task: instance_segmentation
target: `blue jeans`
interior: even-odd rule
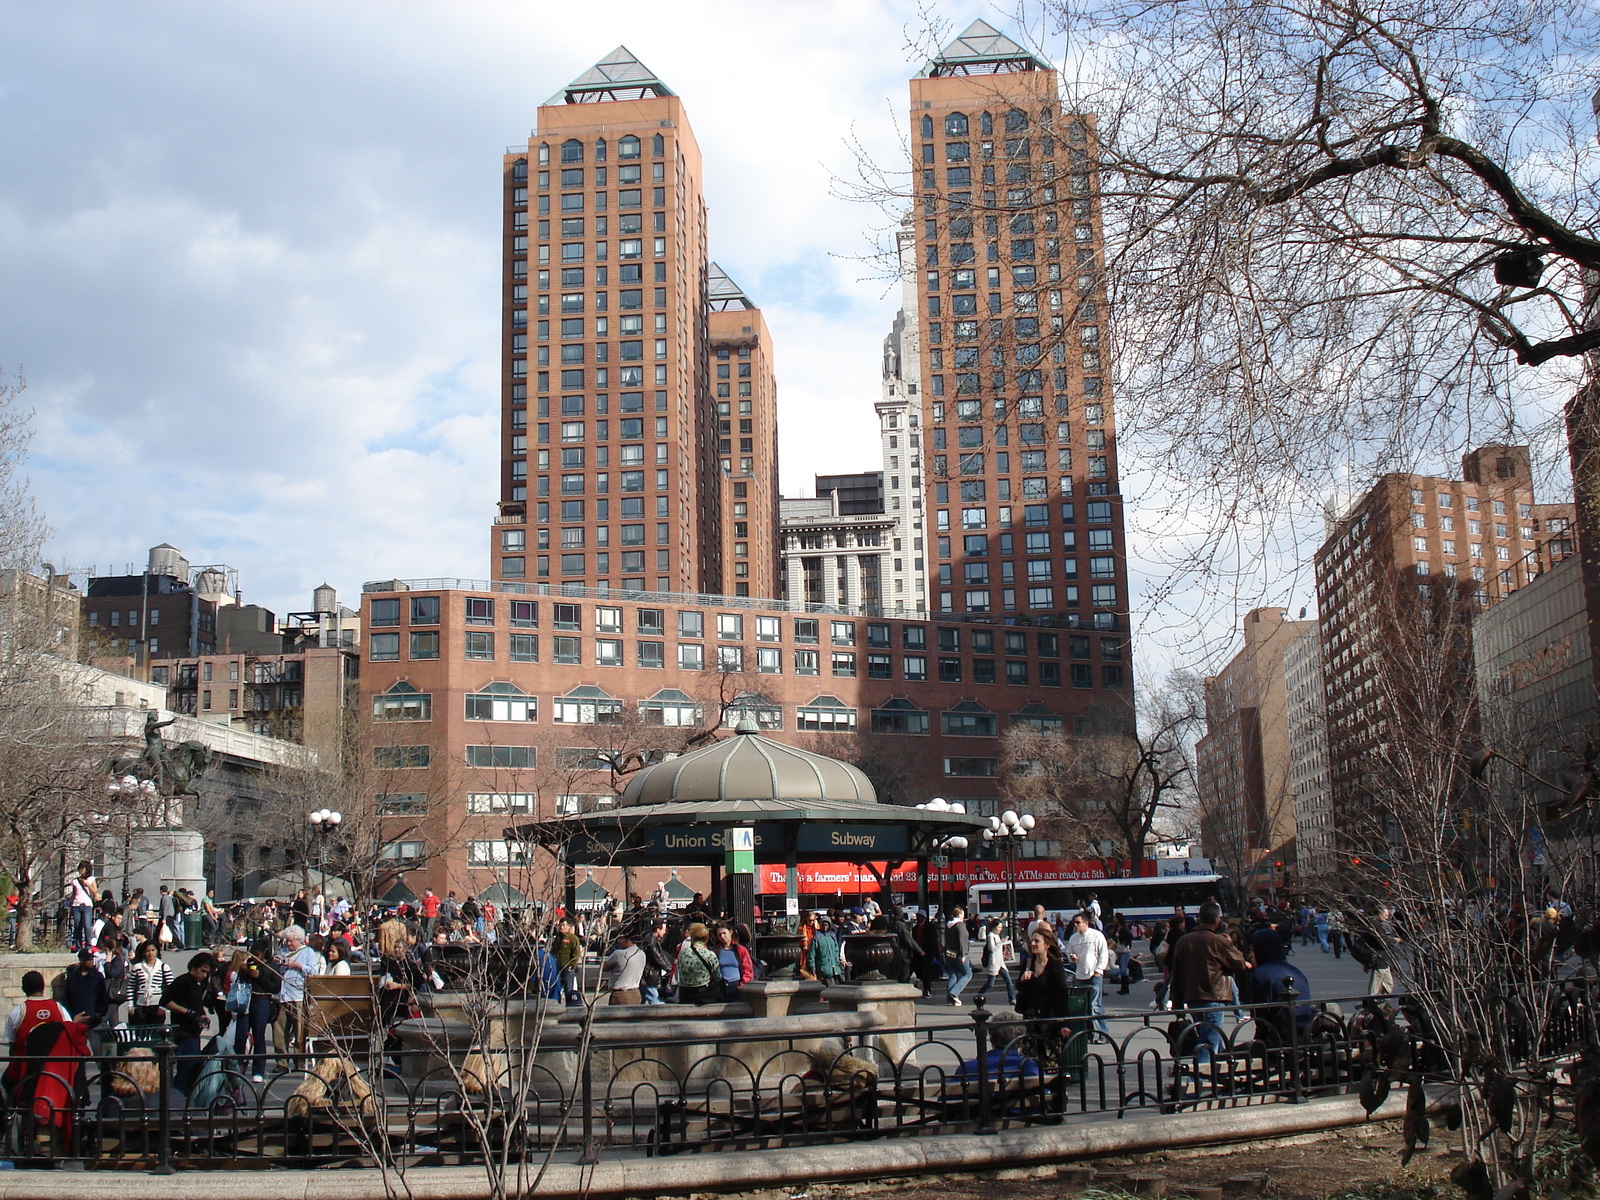
[[[71,932],[68,940],[69,948],[78,949],[92,948],[91,938],[93,907],[85,905],[76,905],[71,907]]]
[[[963,958],[949,965],[949,970],[947,990],[949,999],[956,999],[967,983],[971,980],[973,973],[972,965],[968,959]]]
[[[1092,993],[1090,1011],[1095,1017],[1095,1028],[1102,1034],[1109,1036],[1108,1026],[1104,1018],[1103,990],[1104,976],[1098,974],[1086,979],[1074,979],[1073,984],[1090,989]]]
[[[1225,1009],[1232,1006],[1228,1002],[1208,1002],[1189,1007],[1189,1013],[1196,1022],[1197,1041],[1195,1048],[1196,1063],[1207,1063],[1211,1061],[1213,1053],[1222,1051],[1227,1044],[1222,1029]]]
[[[265,1075],[267,1032],[271,1018],[272,996],[253,993],[249,1010],[243,1014],[236,1014],[234,1022],[234,1047],[242,1071],[247,1044],[253,1040],[251,1075]]]
[[[989,972],[986,980],[979,990],[983,992],[993,985],[996,978],[1000,979],[1004,984],[1006,991],[1008,1004],[1015,1004],[1015,991],[1012,977],[1008,967],[1000,966]]]
[[[660,995],[660,991],[659,984],[655,986],[641,986],[641,993],[642,1000],[646,1004],[659,1005],[664,1003]]]
[[[577,969],[569,969],[561,971],[560,976],[564,1002],[568,1005],[582,1004],[582,994],[579,985],[579,978]]]

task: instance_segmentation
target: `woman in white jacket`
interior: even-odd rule
[[[161,1007],[164,993],[174,976],[171,968],[161,960],[159,947],[155,941],[146,941],[140,946],[137,959],[128,969],[128,985],[131,1010],[129,1016],[129,1025],[163,1025],[166,1020],[166,1010]]]
[[[1006,991],[1008,1005],[1015,1006],[1015,987],[1005,956],[1000,932],[1002,922],[997,918],[992,918],[986,923],[980,964],[987,973],[987,977],[979,989],[980,993],[987,991],[998,976],[1003,981]]]

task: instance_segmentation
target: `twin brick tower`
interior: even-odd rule
[[[709,257],[710,222],[702,187],[702,160],[682,98],[621,47],[542,105],[528,146],[505,155],[501,497],[491,542],[492,578],[630,591],[779,598],[778,419],[774,344],[759,309]],[[980,20],[911,80],[909,197],[899,248],[905,295],[885,373],[906,406],[903,482],[911,517],[883,558],[901,560],[900,576],[925,579],[926,595],[856,592],[893,611],[1068,618],[1088,628],[1126,628],[1127,595],[1112,402],[1098,337],[1105,303],[1099,265],[1100,230],[1088,118],[1058,112],[1057,73]]]

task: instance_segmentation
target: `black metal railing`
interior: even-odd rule
[[[77,1160],[91,1166],[165,1171],[199,1166],[450,1165],[554,1155],[591,1161],[603,1154],[664,1154],[997,1130],[1082,1120],[1117,1119],[1136,1111],[1175,1113],[1232,1106],[1297,1102],[1350,1092],[1394,1050],[1396,1031],[1411,1043],[1417,1026],[1367,998],[1307,1006],[1290,994],[1283,1003],[1191,1011],[1110,1014],[1112,1033],[1101,1032],[1089,1014],[1037,1021],[999,1018],[979,1002],[970,1017],[924,1027],[870,1028],[819,1039],[814,1031],[783,1033],[783,1021],[739,1021],[731,1037],[722,1021],[675,1038],[632,1034],[637,1025],[540,1017],[528,1045],[477,1052],[410,1033],[404,1050],[369,1039],[324,1041],[291,1069],[256,1081],[249,1061],[223,1053],[186,1057],[161,1033],[142,1052],[108,1044],[105,1053],[16,1058],[9,1079],[11,1145],[4,1153],[22,1167]],[[1575,1031],[1590,1019],[1586,998],[1567,997],[1558,1019]],[[672,1006],[662,1015],[689,1018],[694,1010]]]

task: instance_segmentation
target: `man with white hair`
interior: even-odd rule
[[[276,961],[282,980],[278,994],[280,1010],[274,1033],[274,1042],[280,1053],[278,1069],[285,1072],[298,1064],[298,1055],[304,1052],[306,1002],[305,995],[305,979],[318,972],[319,958],[315,950],[306,944],[306,932],[300,925],[290,925],[281,933],[282,949]]]

